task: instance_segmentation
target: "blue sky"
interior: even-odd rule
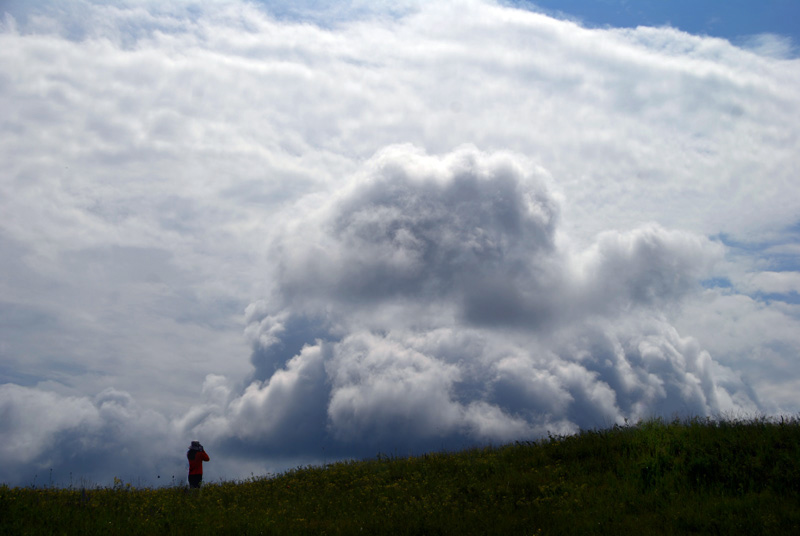
[[[800,35],[796,21],[800,18],[800,4],[792,0],[729,0],[724,2],[712,0],[540,0],[532,3],[542,8],[577,18],[585,25],[599,27],[671,26],[693,34],[725,38],[735,43],[755,34],[771,33],[790,37],[796,44]]]
[[[54,482],[84,478],[107,485],[115,476],[144,483],[185,471],[183,451],[194,438],[210,451],[209,479],[240,478],[323,461],[511,441],[659,416],[783,414],[800,412],[800,241],[799,232],[800,78],[794,2],[545,2],[521,7],[487,0],[418,2],[70,1],[3,3],[0,7],[0,162],[0,399],[0,481],[25,486],[52,469]],[[145,458],[119,457],[120,452],[147,452]]]

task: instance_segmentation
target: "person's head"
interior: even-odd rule
[[[198,451],[203,450],[203,448],[199,441],[195,440],[193,441],[192,441],[190,446],[190,450],[193,450]]]

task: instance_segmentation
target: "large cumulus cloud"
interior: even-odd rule
[[[442,155],[429,155],[409,145],[385,148],[329,198],[312,197],[298,204],[295,218],[285,221],[269,251],[279,267],[274,295],[248,308],[248,333],[253,346],[254,377],[244,391],[217,407],[215,416],[196,429],[239,448],[256,445],[272,455],[319,455],[323,444],[329,454],[366,455],[382,449],[408,451],[537,437],[549,432],[563,433],[656,415],[703,415],[756,409],[756,403],[735,376],[723,386],[714,376],[720,366],[691,338],[681,336],[668,320],[666,311],[679,308],[682,297],[696,289],[722,253],[722,246],[698,235],[649,225],[623,232],[603,232],[590,247],[578,251],[559,230],[559,202],[548,174],[527,159],[508,153],[484,153],[470,146]]]

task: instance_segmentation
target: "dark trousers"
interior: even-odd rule
[[[188,475],[189,487],[192,488],[200,488],[202,479],[202,474],[190,474]]]

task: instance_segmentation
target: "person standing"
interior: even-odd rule
[[[187,453],[187,458],[189,462],[189,470],[188,479],[190,488],[200,488],[202,480],[203,470],[203,461],[210,461],[209,457],[200,442],[195,440],[191,442],[191,444]]]

